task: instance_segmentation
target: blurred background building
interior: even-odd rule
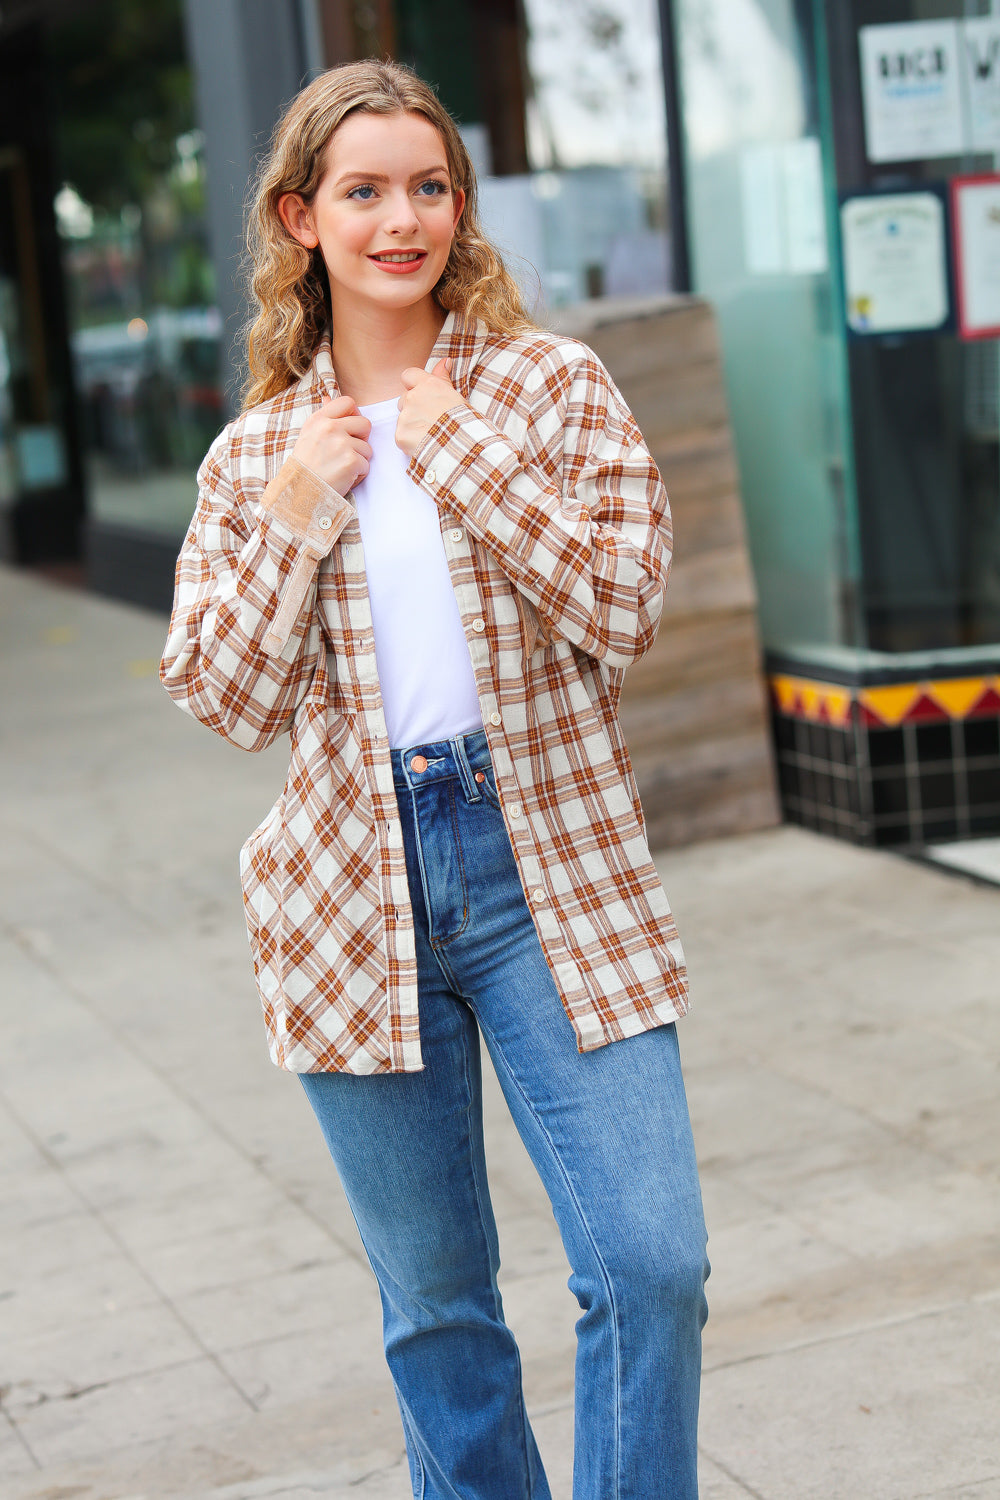
[[[555,318],[567,305],[695,292],[712,303],[718,323],[770,683],[782,800],[788,817],[860,841],[912,844],[1000,831],[1000,338],[997,162],[1000,149],[1000,16],[993,0],[324,0],[8,0],[0,9],[0,556],[79,574],[95,589],[159,608],[169,603],[173,560],[193,507],[195,465],[237,403],[241,218],[246,181],[282,104],[320,68],[369,54],[412,62],[460,122],[482,178],[484,218],[510,253],[530,299]]]

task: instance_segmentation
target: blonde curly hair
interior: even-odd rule
[[[243,392],[243,410],[286,390],[305,372],[331,318],[327,273],[320,251],[306,249],[290,236],[279,217],[278,201],[292,191],[311,203],[324,173],[327,146],[342,121],[353,112],[421,114],[431,122],[442,136],[453,191],[464,190],[465,202],[446,266],[433,292],[441,307],[483,320],[493,333],[516,332],[534,326],[524,307],[519,288],[478,223],[476,174],[459,130],[430,87],[405,66],[392,62],[368,60],[335,67],[319,75],[291,102],[275,128],[269,153],[256,175],[248,197],[246,277],[253,311],[245,329],[247,374]]]

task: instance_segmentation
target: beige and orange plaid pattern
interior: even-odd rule
[[[466,633],[504,813],[528,903],[581,1051],[675,1020],[687,1007],[687,981],[676,928],[648,851],[639,800],[616,712],[624,669],[654,640],[668,570],[670,529],[665,491],[633,419],[603,366],[583,344],[539,332],[500,337],[450,314],[426,368],[450,355],[453,380],[468,404],[437,421],[408,470],[438,504],[448,564]],[[290,767],[282,795],[242,849],[241,868],[251,950],[274,1062],[290,1071],[411,1071],[421,1068],[414,935],[355,506],[289,457],[303,420],[337,390],[328,342],[295,387],[238,418],[217,438],[199,472],[199,503],[178,560],[174,609],[160,675],[169,693],[191,714],[245,750],[259,750],[290,729]]]

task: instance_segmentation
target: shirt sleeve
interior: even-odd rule
[[[524,455],[497,425],[467,406],[450,410],[435,423],[409,466],[412,477],[435,496],[439,504],[460,517],[554,632],[610,667],[624,668],[647,652],[656,635],[669,568],[672,539],[668,501],[657,468],[625,403],[598,359],[589,354],[559,382],[547,382],[533,402]]]
[[[297,460],[290,458],[264,491],[258,504],[239,503],[230,471],[228,428],[213,445],[199,472],[199,502],[177,561],[173,610],[159,675],[167,691],[187,712],[241,748],[252,751],[264,749],[286,728],[312,677],[321,643],[315,604],[319,561],[328,555],[352,513],[352,504]]]

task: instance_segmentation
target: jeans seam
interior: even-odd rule
[[[470,912],[469,908],[468,883],[463,847],[459,827],[455,794],[455,777],[448,778],[452,830],[457,853],[463,892],[463,912],[461,925],[453,932],[438,941],[433,938],[433,917],[429,903],[427,907],[428,917],[428,935],[432,949],[438,953],[464,934],[468,925]]]
[[[409,1451],[412,1444],[412,1451],[419,1473],[419,1489],[413,1491],[414,1500],[425,1500],[426,1494],[426,1469],[424,1465],[416,1443],[412,1436],[412,1419],[409,1415],[407,1404],[397,1388],[397,1397],[400,1407],[407,1449]]]
[[[498,1322],[506,1326],[497,1279],[499,1263],[494,1268],[489,1252],[489,1238],[486,1232],[482,1193],[475,1152],[472,1146],[473,1138],[472,1120],[473,1090],[469,1069],[470,1051],[467,1039],[463,1038],[463,1068],[467,1093],[466,1116],[467,1140],[469,1144],[469,1158],[480,1221],[480,1227],[486,1249],[494,1298],[494,1309]],[[523,1373],[519,1346],[512,1336],[518,1384],[518,1398],[521,1411],[521,1438],[526,1500],[531,1500],[530,1469],[527,1439],[528,1418],[524,1404],[523,1385]]]
[[[415,788],[410,791],[413,825],[413,831],[424,901],[429,947],[450,987],[458,991],[449,967],[444,961],[443,946],[462,934],[468,924],[469,911],[468,900],[468,886],[460,837],[458,836],[453,787],[451,793],[452,824],[459,853],[463,890],[463,918],[461,927],[439,945],[433,938],[433,916],[430,892],[425,865],[420,818],[417,808]]]
[[[477,1017],[481,1029],[493,1044],[490,1050],[495,1066],[498,1060],[512,1087],[516,1090],[547,1143],[593,1252],[604,1282],[612,1315],[615,1393],[614,1414],[614,1493],[606,1500],[620,1500],[621,1432],[622,1427],[621,1398],[622,1385],[619,1317],[612,1282],[585,1213],[549,1131],[535,1109],[531,1100],[510,1068],[496,1039]]]

